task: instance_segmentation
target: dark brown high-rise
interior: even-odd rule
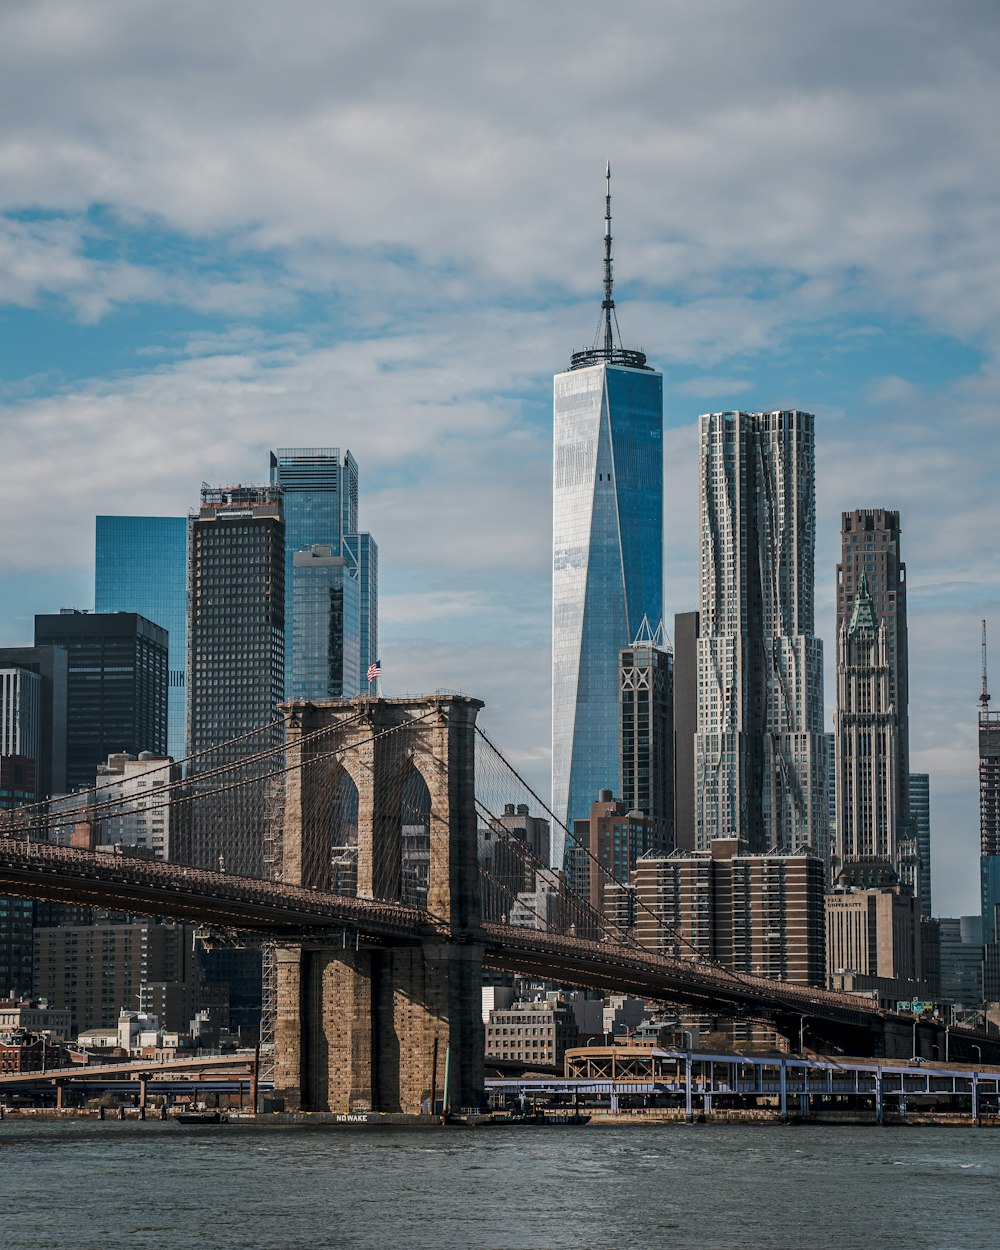
[[[899,837],[909,839],[909,819],[908,652],[906,602],[906,566],[901,560],[899,511],[883,509],[857,509],[842,513],[842,556],[837,568],[837,633],[850,618],[862,572],[867,573],[868,587],[878,621],[886,620],[890,696],[896,709],[898,724],[897,810]]]

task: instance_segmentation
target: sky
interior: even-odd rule
[[[978,910],[977,711],[980,619],[993,618],[1000,673],[1000,512],[996,500],[1000,363],[1000,12],[994,0],[846,0],[825,7],[788,0],[628,0],[611,7],[584,0],[391,0],[362,6],[327,0],[87,0],[6,0],[0,8],[0,527],[0,644],[30,642],[33,613],[92,605],[95,514],[185,514],[203,482],[265,481],[272,446],[350,447],[360,465],[362,523],[380,543],[381,639],[385,694],[462,689],[487,701],[481,723],[533,782],[548,791],[550,688],[551,376],[592,339],[599,315],[605,160],[612,161],[618,315],[624,339],[664,372],[666,611],[697,607],[697,414],[726,409],[804,408],[817,419],[817,631],[826,641],[826,725],[833,717],[834,585],[841,509],[899,508],[909,592],[911,768],[931,773],[934,911],[947,916]]]

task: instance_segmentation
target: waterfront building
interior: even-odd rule
[[[620,652],[620,793],[627,810],[643,811],[652,827],[651,844],[663,850],[674,849],[673,749],[673,655],[665,636],[662,621],[654,632],[645,620],[633,644]]]
[[[793,850],[807,845],[823,852],[827,825],[823,707],[822,643],[814,634],[815,473],[814,417],[800,411],[712,413],[700,417],[700,629],[698,641],[698,725],[695,750],[696,846],[704,851],[715,837],[741,838],[753,853]]]
[[[190,774],[197,788],[197,772],[236,761],[281,742],[281,726],[248,739],[242,736],[275,722],[285,686],[285,532],[280,491],[268,486],[204,487],[199,510],[189,517],[189,560],[190,612],[188,630],[188,745],[190,753],[204,753]],[[263,810],[242,822],[240,829],[220,829],[213,817],[196,804],[177,847],[182,861],[198,868],[217,869],[221,861],[230,872],[261,876],[264,869],[264,830],[267,814]]]
[[[47,1051],[50,1064],[59,1062],[49,1049],[47,1038],[21,1029],[17,1029],[0,1033],[0,1075],[15,1075],[21,1073],[45,1071]]]
[[[708,850],[661,855],[653,853],[640,858],[635,868],[635,935],[641,945],[674,958],[712,958],[734,970],[781,980],[819,986],[824,983],[824,864],[808,847],[796,852],[749,853],[745,844],[734,838],[715,838]]]
[[[919,863],[919,896],[921,915],[928,918],[932,915],[931,840],[930,815],[930,776],[925,773],[910,773],[908,780],[909,812],[911,824],[916,840]]]
[[[688,851],[695,849],[695,742],[698,708],[697,649],[699,631],[699,612],[688,612],[675,615],[674,619],[673,748],[674,770],[674,836],[676,849]]]
[[[45,1000],[13,997],[0,1000],[0,1032],[9,1032],[21,1029],[55,1038],[66,1039],[70,1037],[71,1017],[68,1011],[55,1008]]]
[[[167,752],[168,635],[164,629],[136,612],[94,613],[64,609],[60,613],[35,616],[35,647],[62,647],[67,654],[66,788],[71,790],[92,786],[98,765],[111,753]]]
[[[167,742],[165,752],[178,761],[186,756],[187,575],[187,519],[182,517],[104,515],[96,517],[95,613],[136,612],[168,632]]]
[[[533,1063],[546,1066],[562,1066],[566,1050],[578,1045],[578,1028],[573,1004],[553,994],[542,1000],[515,1002],[511,1007],[491,1010],[485,1028],[485,1050],[487,1056],[523,1063],[529,1067]]]
[[[368,689],[367,669],[378,657],[378,608],[377,547],[369,533],[359,533],[359,467],[350,451],[328,448],[279,448],[270,455],[270,481],[273,489],[281,494],[285,527],[285,617],[287,634],[285,688],[286,697],[322,698],[354,696]],[[302,693],[302,675],[322,666],[327,649],[307,623],[300,625],[296,618],[295,555],[317,546],[329,546],[331,558],[346,560],[357,602],[357,625],[351,628],[349,652],[344,661],[349,680],[341,674],[334,683],[345,687],[343,696],[324,693],[329,680],[317,674],[317,686]],[[308,595],[300,597],[302,613],[314,619],[315,606]],[[318,645],[322,656],[318,660],[312,649]],[[355,685],[353,673],[360,674]]]
[[[605,223],[605,294],[599,338],[593,347],[573,353],[569,369],[554,377],[552,757],[552,811],[564,828],[587,816],[594,794],[618,781],[619,651],[634,640],[643,617],[655,622],[663,619],[662,546],[663,479],[662,466],[662,375],[648,366],[643,352],[623,348],[617,329],[612,292],[609,173]]]
[[[37,755],[21,757],[32,760],[35,775],[32,787],[37,798],[43,799],[66,790],[67,689],[68,653],[63,647],[0,647],[0,669],[25,671],[36,676],[40,682],[40,712]]]

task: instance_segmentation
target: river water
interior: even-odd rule
[[[231,1126],[185,1129],[171,1123],[19,1122],[0,1121],[0,1246],[7,1250],[208,1250],[220,1247],[262,1250],[600,1250],[772,1250],[1000,1250],[1000,1130],[783,1126],[514,1127],[471,1129],[256,1129]]]

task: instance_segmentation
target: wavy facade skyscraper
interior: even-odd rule
[[[827,859],[826,743],[823,734],[822,642],[814,635],[815,477],[814,417],[800,411],[711,413],[700,417],[700,635],[697,642],[698,706],[695,745],[695,832],[697,849],[707,849],[713,837],[741,837],[752,852],[787,851],[809,844]]]
[[[612,295],[610,174],[607,170],[604,295],[601,320],[594,347],[574,353],[568,370],[554,377],[553,577],[552,764],[552,808],[556,817],[570,828],[574,819],[586,818],[601,789],[619,787],[619,651],[633,642],[644,616],[655,625],[663,617],[662,548],[663,475],[662,456],[662,375],[647,365],[643,352],[622,348]]]

